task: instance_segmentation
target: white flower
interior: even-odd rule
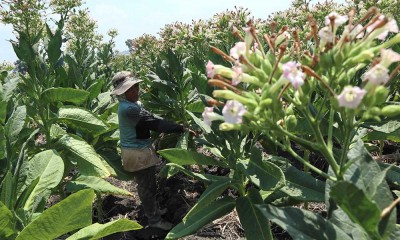
[[[373,84],[375,85],[384,84],[389,80],[389,73],[388,75],[389,70],[385,67],[380,64],[377,64],[368,71],[361,77],[363,81],[368,81]]]
[[[381,25],[381,23],[385,20],[385,16],[384,15],[380,15],[379,17],[374,23],[367,27],[367,32],[371,32],[373,31],[375,32],[373,35],[375,39],[375,37],[381,40],[385,40],[385,39],[389,32],[398,33],[399,31],[399,29],[395,20],[393,19],[389,20],[387,23],[382,26],[378,28],[377,27]]]
[[[325,43],[329,43],[333,42],[333,33],[329,27],[324,27],[319,30],[318,34],[320,38],[321,49],[322,48],[327,44]]]
[[[333,24],[334,25],[333,28],[336,29],[341,25],[348,21],[348,16],[344,15],[340,15],[336,12],[333,12],[331,13],[325,17],[325,24],[326,26],[330,26],[331,22],[330,18],[331,19],[332,18],[334,19]]]
[[[387,68],[388,67],[394,62],[396,62],[400,61],[400,54],[390,49],[381,49],[381,60],[380,65],[381,65]]]
[[[222,111],[225,122],[234,124],[241,123],[242,123],[242,117],[247,111],[244,106],[244,105],[239,102],[235,100],[230,100],[228,101],[227,101]]]
[[[243,55],[246,51],[246,43],[244,42],[237,42],[233,48],[231,48],[230,52],[230,56],[231,56],[236,59],[239,59],[240,55]]]
[[[206,71],[208,79],[209,78],[213,78],[214,76],[214,66],[213,62],[209,60],[206,66]]]
[[[208,61],[206,68],[207,77],[209,78],[213,78],[214,76],[218,74],[228,78],[232,78],[233,73],[232,69],[229,68],[221,65],[216,65],[212,63],[214,62]]]
[[[213,107],[205,107],[204,112],[202,114],[203,120],[206,125],[211,126],[211,122],[215,120],[223,120],[223,118],[222,116],[218,114],[213,112]]]
[[[296,90],[302,85],[304,84],[305,74],[297,68],[301,66],[302,65],[298,63],[293,61],[290,61],[282,65],[283,73],[283,77],[290,81],[293,86]]]
[[[347,25],[344,28],[343,36],[344,35],[348,35],[352,38],[354,38],[354,37],[359,39],[363,38],[364,34],[364,32],[360,32],[363,28],[363,26],[359,24],[356,27]],[[352,29],[351,31],[350,33],[350,29]]]
[[[243,76],[243,71],[242,67],[238,66],[233,66],[232,68],[234,72],[233,74],[232,81],[232,85],[236,86],[237,85],[241,82],[242,74]]]
[[[366,91],[356,86],[346,86],[340,95],[337,96],[338,102],[339,102],[339,106],[354,109],[358,107],[366,93]]]

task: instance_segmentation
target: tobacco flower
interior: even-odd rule
[[[358,107],[366,93],[366,91],[356,86],[346,86],[343,90],[340,95],[336,96],[339,103],[339,106],[354,109]]]
[[[282,65],[283,73],[283,77],[290,81],[293,86],[296,90],[301,86],[304,84],[305,75],[301,70],[300,72],[299,67],[302,65],[298,63],[293,61],[290,61]]]
[[[239,102],[235,100],[230,100],[228,101],[227,101],[222,111],[225,122],[234,124],[241,123],[242,123],[242,117],[247,111],[244,106],[244,105]]]

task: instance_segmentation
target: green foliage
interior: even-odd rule
[[[94,191],[89,189],[87,190],[83,190],[71,195],[62,201],[45,211],[36,219],[25,227],[15,240],[24,239],[53,239],[71,231],[77,229],[90,225],[92,220],[91,218],[92,212],[92,202],[94,198]]]
[[[273,239],[270,227],[269,219],[264,217],[261,212],[256,206],[256,204],[263,204],[263,200],[260,195],[258,191],[254,189],[250,189],[247,196],[240,197],[236,202],[236,207],[239,217],[241,223],[246,230],[245,234],[247,239]]]
[[[14,234],[14,224],[15,224],[12,212],[0,201],[0,229],[2,229],[0,232],[0,237],[3,239],[7,239],[12,235]]]
[[[78,9],[82,1],[33,1],[2,4],[0,21],[12,25],[18,37],[11,44],[19,59],[19,75],[0,70],[0,239],[53,239],[68,233],[70,239],[97,239],[116,232],[139,229],[141,225],[124,219],[104,224],[91,224],[91,211],[94,194],[131,194],[101,179],[112,175],[125,180],[132,178],[123,171],[117,149],[118,139],[116,105],[109,93],[113,72],[129,69],[145,81],[143,98],[145,106],[166,118],[203,131],[195,138],[187,134],[179,138],[170,135],[163,138],[164,142],[177,142],[176,148],[158,151],[169,162],[161,173],[168,178],[179,172],[203,182],[207,187],[183,221],[170,231],[166,239],[180,238],[193,233],[210,222],[231,212],[235,207],[247,239],[273,239],[270,222],[276,223],[296,239],[396,239],[399,232],[396,222],[396,209],[391,207],[393,196],[387,181],[399,189],[399,167],[376,163],[364,147],[364,141],[383,140],[399,141],[398,107],[399,93],[398,75],[394,74],[387,89],[383,86],[367,88],[368,93],[358,109],[347,109],[338,106],[337,96],[346,85],[368,85],[361,78],[370,64],[378,63],[379,48],[391,48],[399,53],[399,44],[386,41],[342,39],[343,27],[337,30],[338,41],[326,45],[316,40],[319,26],[313,24],[324,21],[326,15],[333,11],[343,14],[353,7],[357,10],[353,22],[358,22],[369,6],[377,4],[385,15],[399,19],[398,1],[349,1],[347,5],[328,1],[311,5],[311,1],[294,1],[289,9],[272,15],[267,21],[255,19],[249,22],[250,12],[242,8],[217,14],[210,20],[194,21],[190,24],[176,23],[166,25],[160,32],[160,38],[148,35],[127,41],[131,56],[116,56],[113,49],[116,30],[108,33],[110,41],[103,43],[87,10]],[[213,91],[216,99],[238,99],[247,107],[243,122],[206,125],[199,117],[204,107],[213,105],[215,113],[224,115],[220,102],[208,96],[215,87],[223,86],[224,91]],[[297,60],[308,75],[304,85],[295,89],[280,80],[283,72],[282,65],[292,59]],[[257,29],[265,41],[245,53],[236,63],[226,54],[237,41],[246,41],[248,51],[256,40],[249,38],[249,30]],[[227,176],[215,176],[202,172],[192,172],[188,166],[193,164],[227,169]],[[45,210],[46,199],[65,187],[74,194]],[[208,59],[222,64],[210,70],[223,66],[224,72],[212,77],[214,81],[208,86],[205,66]],[[325,202],[327,206],[327,219],[307,210],[307,202]],[[233,86],[233,67],[244,66],[245,82]],[[310,153],[323,159],[331,169],[327,172],[314,166],[310,161]],[[290,160],[275,156],[277,145],[292,156]],[[50,8],[58,17],[54,21],[43,15],[43,10]],[[283,39],[283,45],[277,42],[289,28],[294,40]],[[78,172],[71,180],[63,181],[73,166]],[[201,145],[202,153],[190,150]],[[303,172],[294,160],[301,161]],[[370,129],[365,135],[360,127]],[[298,209],[297,204],[304,204],[305,209]]]
[[[69,151],[70,156],[68,157],[71,161],[75,161],[79,169],[81,174],[89,176],[108,177],[111,175],[108,169],[108,165],[96,152],[91,145],[86,142],[79,137],[75,135],[65,135],[59,139],[58,144],[61,147]]]
[[[228,197],[226,197],[217,200],[211,203],[196,213],[191,216],[192,217],[187,218],[185,222],[180,223],[172,229],[170,231],[166,237],[166,239],[177,239],[191,234],[195,232],[202,227],[211,221],[223,216],[233,210],[234,206],[235,208],[234,200]]]
[[[66,184],[66,189],[70,192],[76,192],[83,189],[88,188],[90,188],[96,191],[96,193],[106,194],[127,195],[132,195],[132,193],[114,186],[105,180],[97,177],[91,176],[86,176],[82,175],[77,178],[71,181]]]
[[[56,151],[52,150],[47,150],[37,154],[29,161],[28,165],[29,171],[26,179],[25,184],[29,186],[33,183],[35,183],[33,188],[25,202],[24,206],[24,210],[27,211],[31,210],[33,208],[33,204],[39,200],[36,200],[42,198],[46,199],[49,194],[49,190],[55,188],[59,184],[62,179],[64,172],[64,164],[62,159]]]
[[[138,230],[142,228],[139,224],[129,220],[125,219],[120,219],[104,224],[100,224],[96,223],[82,229],[78,231],[78,232],[67,238],[67,240],[90,239],[98,239],[112,234],[118,232],[123,231]]]
[[[290,234],[294,239],[344,239],[348,240],[352,239],[336,225],[328,221],[319,215],[305,210],[293,207],[286,207],[282,208],[276,207],[272,205],[257,205],[257,206],[265,217],[267,217],[271,221],[277,224]],[[301,221],[297,220],[301,219]]]

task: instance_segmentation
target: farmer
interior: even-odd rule
[[[111,95],[116,96],[119,101],[118,113],[122,162],[124,170],[132,173],[137,185],[137,191],[150,226],[164,230],[169,230],[173,227],[172,223],[168,222],[161,218],[161,215],[166,213],[166,209],[160,211],[156,198],[157,185],[156,184],[156,170],[155,166],[159,160],[152,145],[150,134],[150,130],[167,133],[176,132],[184,132],[185,128],[181,125],[167,121],[147,111],[139,100],[139,84],[142,80],[135,78],[130,71],[122,71],[115,74],[112,80],[113,88]]]

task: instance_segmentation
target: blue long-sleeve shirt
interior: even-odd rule
[[[150,146],[151,142],[150,134],[150,130],[154,131],[167,133],[176,132],[183,132],[184,130],[183,126],[177,124],[163,119],[151,113],[145,109],[139,101],[135,102],[131,102],[127,100],[120,100],[118,110],[118,117],[120,133],[120,140],[122,148],[144,148]]]

